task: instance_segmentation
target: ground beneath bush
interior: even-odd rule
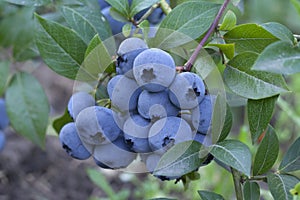
[[[64,152],[58,139],[56,136],[47,136],[46,141],[46,147],[44,151],[13,131],[9,127],[5,132],[7,141],[4,149],[0,154],[0,200],[84,200],[93,195],[98,197],[105,196],[101,190],[94,185],[86,175],[86,167],[96,167],[92,159],[85,161],[78,161],[71,158]],[[33,73],[41,83],[45,89],[51,106],[51,116],[62,114],[73,89],[73,82],[57,75],[45,66],[39,66]],[[28,70],[27,65],[15,67]]]

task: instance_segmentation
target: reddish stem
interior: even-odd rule
[[[190,71],[200,51],[206,42],[214,31],[218,25],[219,21],[223,14],[226,8],[230,1],[231,0],[225,0],[220,9],[216,17],[211,25],[209,29],[202,40],[201,41],[195,50],[192,55],[187,62],[183,67],[183,70],[186,71]]]

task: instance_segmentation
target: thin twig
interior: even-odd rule
[[[234,186],[236,195],[236,199],[239,200],[243,200],[243,194],[241,182],[241,176],[240,172],[239,172],[236,170],[232,168],[231,168],[233,180],[234,182]]]
[[[220,9],[216,17],[211,25],[209,29],[202,40],[201,41],[195,50],[192,55],[184,66],[184,68],[183,66],[184,71],[190,71],[200,51],[206,42],[214,31],[218,25],[219,21],[223,14],[226,8],[230,1],[231,0],[225,0]]]

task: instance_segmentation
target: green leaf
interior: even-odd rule
[[[267,129],[264,137],[257,151],[254,162],[253,169],[253,174],[254,176],[263,174],[267,172],[267,171],[271,169],[277,159],[277,158],[279,151],[279,142],[275,131],[272,126],[269,125],[268,129]]]
[[[257,141],[257,140],[260,136],[266,129],[272,117],[276,102],[278,98],[278,96],[274,96],[268,98],[256,100],[252,100],[250,99],[248,100],[247,109],[249,125],[253,143]]]
[[[109,199],[116,200],[115,196],[115,192],[112,188],[107,181],[105,176],[103,175],[98,171],[94,169],[89,168],[86,170],[89,178],[92,182],[104,191],[109,198]]]
[[[236,15],[230,10],[228,10],[224,17],[223,21],[219,29],[219,30],[223,31],[227,31],[233,29],[235,27],[237,20]]]
[[[232,59],[234,56],[235,44],[233,43],[231,44],[208,44],[208,46],[214,46],[219,48],[225,55],[228,59]]]
[[[228,87],[232,91],[236,94],[246,98],[253,99],[261,99],[277,95],[283,92],[287,92],[286,84],[282,76],[265,72],[261,72],[250,70],[258,56],[256,53],[250,52],[245,52],[240,54],[239,54],[229,61],[228,65],[224,71],[224,80]]]
[[[86,77],[86,80],[98,80],[99,76],[99,74],[104,72],[105,70],[109,68],[111,63],[112,63],[112,59],[105,45],[100,39],[98,35],[96,35],[92,40],[88,47],[86,52],[85,54],[86,56],[84,61],[79,71],[78,72],[78,77]],[[90,77],[85,76],[87,73]]]
[[[272,72],[275,73],[288,75],[300,72],[300,67],[299,69],[300,61],[300,47],[298,46],[293,46],[290,42],[280,41],[282,42],[277,42],[267,47],[261,54],[258,58],[254,65],[252,69],[256,70]]]
[[[38,55],[34,41],[35,31],[35,24],[33,18],[32,19],[34,9],[31,7],[22,7],[11,13],[4,18],[0,20],[0,44],[6,47],[11,45],[13,48],[13,55],[15,60],[19,61],[23,61],[34,57]]]
[[[128,24],[125,24],[122,28],[122,33],[124,36],[125,37],[129,37],[132,31],[132,24],[126,23]]]
[[[64,125],[68,123],[73,122],[73,120],[69,114],[68,111],[68,109],[66,109],[63,115],[53,121],[53,127],[57,133],[58,134],[59,134],[61,129],[62,129]]]
[[[132,2],[130,8],[130,16],[132,17],[139,12],[145,9],[150,7],[154,4],[158,2],[160,0],[142,0],[144,1],[138,0],[132,0]]]
[[[10,63],[6,61],[1,61],[0,64],[0,97],[2,96],[5,90],[9,75],[10,67]]]
[[[237,53],[241,53],[246,51],[250,51],[259,53],[263,51],[263,49],[272,43],[278,41],[278,38],[276,37],[266,30],[261,26],[257,24],[243,24],[238,26],[227,32],[224,36],[226,43],[235,43],[236,51]]]
[[[4,0],[7,2],[14,4],[26,6],[42,6],[47,5],[53,2],[50,0]]]
[[[300,181],[296,177],[289,175],[285,175],[269,173],[267,176],[267,180],[269,188],[274,199],[275,200],[288,200],[293,199],[293,198],[289,191]]]
[[[170,48],[182,45],[191,41],[199,37],[205,33],[209,28],[216,16],[219,9],[220,5],[207,2],[199,1],[190,1],[179,5],[174,8],[164,19],[161,23],[157,32],[156,36],[156,46],[163,48]]]
[[[109,25],[107,21],[101,14],[101,12],[92,9],[87,7],[82,7],[75,9],[77,10],[67,7],[63,7],[62,10],[63,15],[67,22],[71,27],[73,29],[74,29],[86,44],[89,44],[90,40],[98,33],[101,39],[104,40],[108,38],[112,35]]]
[[[148,200],[177,200],[173,198],[167,198],[161,197],[163,198],[152,198]]]
[[[46,131],[48,123],[49,107],[48,101],[43,89],[37,80],[32,75],[25,73],[16,73],[13,77],[7,89],[6,94],[6,103],[8,115],[10,119],[12,127],[19,133],[36,144],[43,148],[45,144],[45,139]]]
[[[84,59],[85,49],[86,51],[87,46],[83,40],[72,30],[59,24],[55,22],[46,20],[38,15],[36,16],[40,25],[39,31],[36,36],[36,42],[40,53],[44,61],[52,70],[61,75],[71,79],[77,79],[77,73]]]
[[[129,17],[130,16],[129,13],[129,5],[128,0],[106,0],[112,7],[122,15],[125,17]]]
[[[300,14],[300,2],[297,0],[290,0],[293,5],[295,8],[298,14],[299,16]]]
[[[224,200],[224,198],[220,195],[216,193],[210,191],[198,190],[198,194],[199,194],[202,200]]]
[[[294,37],[292,32],[285,26],[279,23],[275,22],[268,22],[270,23],[265,23],[261,25],[263,28],[279,39],[283,41],[286,41],[291,43],[292,45],[294,42]]]
[[[287,152],[284,156],[282,162],[280,163],[279,170],[282,172],[290,172],[300,170],[300,147],[299,149],[300,143],[300,136],[289,148]]]
[[[246,183],[245,183],[243,188],[244,200],[259,200],[260,198],[260,188],[257,182],[254,182],[246,181]]]
[[[193,171],[197,169],[205,159],[206,158],[200,158],[199,153],[200,150],[202,145],[200,143],[193,141],[187,141],[185,142],[179,143],[174,146],[167,151],[162,157],[153,173],[156,176],[179,177],[183,175]]]
[[[251,164],[251,153],[248,147],[243,143],[239,141],[235,140],[225,140],[223,141],[213,145],[212,146],[210,153],[217,159],[224,163],[241,172],[248,176],[250,176]]]
[[[218,142],[220,142],[226,139],[226,138],[230,132],[230,131],[232,127],[233,122],[233,118],[232,114],[231,109],[227,103],[226,113],[224,125],[221,133],[219,137]]]

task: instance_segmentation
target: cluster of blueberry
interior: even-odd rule
[[[106,1],[102,0],[98,0],[98,2],[100,6],[102,14],[105,16],[109,23],[111,28],[112,32],[114,35],[122,32],[122,27],[127,23],[115,20],[110,14],[110,11],[111,7]],[[150,24],[150,27],[153,27],[160,23],[161,21],[165,16],[165,15],[161,8],[156,8],[147,18]],[[138,21],[147,11],[150,8],[146,8],[138,13],[134,16],[134,20]],[[131,5],[132,1],[133,0],[128,0],[129,5]],[[167,1],[169,4],[169,0]]]
[[[9,119],[6,111],[5,100],[2,98],[0,98],[0,150],[1,152],[4,148],[5,142],[6,141],[4,131],[8,126],[9,124]]]
[[[163,154],[176,144],[181,142],[194,140],[202,143],[209,137],[207,134],[211,125],[213,106],[213,98],[210,94],[206,94],[205,84],[199,76],[190,72],[177,73],[175,62],[169,53],[157,48],[149,48],[143,40],[138,38],[128,38],[121,43],[117,52],[116,70],[117,74],[110,79],[107,85],[107,90],[110,100],[110,108],[98,106],[92,96],[85,92],[77,92],[71,98],[68,105],[68,110],[75,122],[65,125],[60,132],[60,138],[64,148],[73,157],[79,159],[87,159],[92,155],[97,165],[103,168],[115,169],[125,168],[136,159],[138,154],[149,172],[153,172]],[[179,177],[167,177],[167,179],[173,179]]]

